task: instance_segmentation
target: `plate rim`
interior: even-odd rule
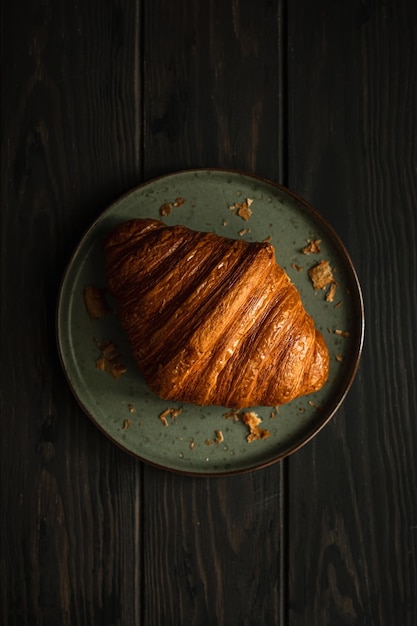
[[[244,474],[268,468],[297,452],[318,435],[323,428],[330,422],[342,405],[352,386],[358,370],[363,350],[365,331],[365,314],[363,293],[357,272],[347,248],[334,228],[315,207],[303,197],[288,187],[267,177],[238,169],[217,167],[199,167],[179,170],[156,176],[139,183],[122,194],[104,208],[83,232],[72,252],[64,268],[59,285],[55,313],[55,339],[60,363],[67,383],[79,407],[105,437],[113,444],[139,461],[158,469],[192,477],[215,478]],[[336,400],[328,411],[324,411],[322,419],[318,420],[317,425],[297,442],[268,460],[252,463],[244,467],[226,469],[201,471],[190,469],[182,469],[163,464],[144,457],[125,446],[108,432],[83,403],[77,392],[67,369],[62,343],[61,320],[62,302],[68,275],[75,260],[90,234],[102,220],[115,206],[134,193],[159,181],[186,175],[212,173],[228,174],[252,180],[273,187],[290,196],[307,210],[327,233],[341,254],[355,286],[355,301],[352,305],[357,333],[356,342],[352,349],[351,363]]]

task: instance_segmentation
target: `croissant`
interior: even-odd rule
[[[324,339],[303,307],[299,293],[283,269],[276,263],[274,247],[268,243],[254,243],[222,237],[212,233],[194,231],[182,226],[167,227],[162,221],[151,219],[134,219],[117,226],[107,237],[105,242],[108,288],[116,300],[118,311],[136,361],[150,389],[163,399],[205,405],[216,405],[233,408],[256,406],[277,406],[321,388],[328,378],[329,356]]]

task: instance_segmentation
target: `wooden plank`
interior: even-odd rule
[[[399,624],[411,626],[417,622],[417,497],[417,475],[416,368],[414,330],[417,301],[416,269],[417,224],[416,133],[417,88],[416,5],[405,0],[394,3],[336,3],[326,0],[310,4],[295,0],[289,6],[289,184],[308,199],[335,226],[350,251],[363,285],[367,323],[365,349],[359,374],[342,410],[314,441],[289,461],[290,510],[289,597],[290,625],[354,624]]]
[[[139,583],[140,537],[139,533],[141,466],[109,443],[78,409],[63,378],[54,342],[55,306],[60,278],[74,245],[91,220],[121,192],[140,181],[138,110],[138,16],[135,2],[97,4],[55,0],[4,4],[2,11],[2,119],[4,138],[2,146],[2,327],[1,465],[2,489],[1,550],[1,624],[139,624],[140,604]]]
[[[144,483],[146,503],[144,535],[145,614],[143,624],[189,623],[204,624],[250,624],[259,619],[266,623],[280,624],[282,584],[281,570],[282,510],[282,491],[280,467],[239,477],[210,479],[181,477],[146,469]]]
[[[215,166],[242,169],[279,180],[282,171],[281,100],[282,63],[279,13],[281,8],[265,1],[253,3],[243,1],[200,3],[183,2],[167,3],[153,0],[146,5],[144,32],[145,54],[144,88],[145,136],[144,170],[145,178],[186,168]],[[144,469],[145,507],[144,527],[145,623],[154,626],[158,624],[280,624],[283,611],[282,548],[283,503],[282,464],[270,469],[242,476],[216,479],[175,476],[149,468]]]
[[[282,9],[280,1],[274,4],[263,1],[255,6],[244,0],[223,3],[219,0],[194,6],[181,0],[168,7],[159,2],[149,2],[145,12],[145,70],[144,98],[145,146],[144,163],[148,177],[185,168],[204,167],[236,168],[255,173],[277,180],[282,178],[283,163],[280,152],[282,144],[282,91],[283,71]]]

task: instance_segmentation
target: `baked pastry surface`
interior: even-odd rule
[[[259,405],[276,406],[321,388],[328,378],[329,356],[324,339],[305,310],[298,292],[283,269],[275,262],[275,251],[271,244],[228,239],[212,233],[194,231],[182,226],[167,227],[162,221],[151,219],[134,219],[117,226],[105,240],[109,292],[115,297],[121,322],[126,332],[136,361],[150,389],[164,399],[198,404],[240,408]]]

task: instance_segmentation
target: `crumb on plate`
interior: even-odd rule
[[[328,285],[335,282],[330,264],[327,260],[322,260],[311,268],[308,273],[313,284],[314,290],[323,289]]]
[[[258,440],[264,439],[270,436],[270,432],[267,430],[260,427],[259,425],[262,421],[255,412],[247,412],[243,411],[241,418],[243,423],[249,427],[249,433],[247,436],[247,440],[249,443]]]
[[[308,242],[306,246],[302,248],[302,252],[307,255],[312,254],[319,254],[321,250],[320,251],[320,246],[321,240],[319,239],[312,240],[308,239]]]
[[[344,331],[339,329],[335,329],[334,332],[334,334],[345,337],[346,338],[350,336],[350,335],[349,331]]]
[[[248,221],[252,215],[252,211],[250,207],[254,199],[248,198],[241,203],[236,202],[228,208],[240,217],[245,221]]]
[[[231,410],[223,414],[222,417],[225,419],[230,419],[234,422],[236,423],[237,422],[240,420],[239,413],[236,409],[231,409]]]
[[[182,197],[178,197],[173,201],[175,202],[166,202],[161,205],[159,209],[159,214],[164,217],[165,217],[171,214],[173,208],[180,206],[185,203],[185,199]]]
[[[84,287],[83,295],[84,297],[84,301],[89,317],[94,320],[97,320],[105,316],[110,310],[105,298],[104,291],[103,290],[91,285],[88,285]]]
[[[160,420],[164,427],[167,427],[168,425],[167,416],[169,415],[170,411],[169,409],[166,409],[158,416]]]
[[[216,436],[214,440],[215,443],[218,444],[222,443],[224,440],[224,436],[222,431],[220,430],[216,430],[215,433]]]
[[[117,379],[127,371],[127,367],[121,362],[122,357],[118,350],[116,345],[111,340],[105,340],[103,341],[96,341],[97,346],[101,352],[101,356],[96,361],[96,368],[109,374],[115,379]]]
[[[183,409],[181,407],[179,408],[169,408],[164,410],[158,417],[164,426],[168,426],[167,416],[168,417],[170,417],[175,423],[175,418],[179,415],[181,414]]]
[[[326,294],[325,299],[328,302],[333,302],[335,297],[337,286],[335,282],[333,282],[330,286],[330,287]]]

